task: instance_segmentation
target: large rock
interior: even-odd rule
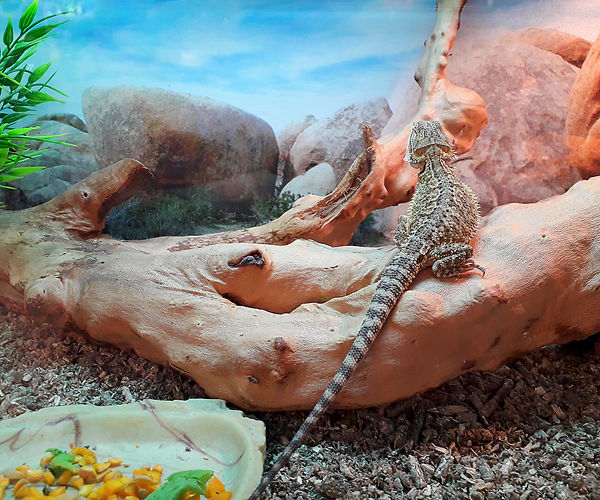
[[[600,42],[600,35],[594,43],[580,71],[571,93],[567,118],[567,126],[568,142],[571,153],[571,160],[585,179],[600,174]]]
[[[43,115],[37,118],[36,122],[49,121],[54,121],[67,124],[75,128],[87,133],[88,132],[87,127],[81,118],[74,114],[68,113],[52,113]]]
[[[304,196],[308,194],[313,194],[323,196],[332,192],[337,185],[335,173],[332,167],[326,163],[322,163],[310,169],[305,174],[296,177],[283,187],[281,194],[286,192],[296,196]]]
[[[451,81],[458,85],[473,89],[485,100],[489,122],[467,155],[456,163],[456,173],[473,188],[479,198],[484,214],[495,206],[513,202],[534,202],[563,192],[582,177],[571,164],[566,140],[565,125],[570,92],[579,70],[559,55],[529,44],[531,37],[515,34],[484,40],[470,46],[457,44],[449,61],[447,72]],[[415,107],[418,93],[410,91],[411,98],[395,115],[408,116]],[[403,123],[393,118],[382,133],[391,133]]]
[[[278,152],[276,140],[272,129],[265,121],[242,110],[208,98],[181,94],[164,90],[135,87],[116,87],[112,88],[87,88],[83,94],[83,108],[88,128],[95,145],[98,164],[104,167],[124,158],[132,158],[142,162],[155,174],[155,182],[159,185],[195,185],[210,186],[214,200],[230,203],[244,203],[257,196],[271,195],[274,189]]]
[[[280,132],[277,138],[279,153],[278,171],[277,175],[280,180],[282,185],[286,185],[294,176],[292,169],[290,158],[290,151],[299,134],[318,120],[312,115],[307,115],[303,118],[292,122],[285,126]]]
[[[534,46],[541,49],[558,55],[567,62],[580,68],[586,58],[591,46],[591,42],[577,36],[552,29],[546,29],[530,28],[527,29],[510,32],[502,36],[501,39],[508,43],[520,43]]]
[[[45,169],[26,176],[10,183],[16,190],[1,190],[6,204],[9,209],[19,209],[31,207],[45,202],[64,192],[67,188],[81,180],[94,171],[98,170],[91,139],[87,133],[83,132],[80,128],[83,122],[73,115],[52,115],[52,117],[46,116],[30,125],[40,127],[30,132],[31,136],[61,135],[53,140],[72,144],[66,145],[33,141],[28,146],[34,151],[43,151],[36,159],[25,162],[19,166],[45,166]],[[66,121],[76,122],[77,118],[79,127],[70,126]]]
[[[317,122],[304,130],[297,138],[291,150],[290,155],[293,170],[295,175],[302,175],[309,169],[320,163],[326,162],[333,167],[338,183],[345,174],[356,157],[363,151],[362,124],[370,124],[376,137],[380,134],[384,126],[391,117],[392,113],[387,102],[384,98],[377,98],[366,102],[349,106],[340,110],[327,119]]]

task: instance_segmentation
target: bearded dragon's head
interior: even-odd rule
[[[404,160],[419,169],[424,160],[423,155],[427,148],[433,145],[437,146],[445,153],[452,154],[454,145],[444,132],[441,123],[437,121],[418,121],[413,123],[412,129],[407,143],[406,154]]]

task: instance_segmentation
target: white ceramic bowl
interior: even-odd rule
[[[130,465],[129,470],[145,465],[160,465],[164,468],[163,481],[173,472],[194,469],[210,469],[233,493],[232,500],[245,500],[259,483],[263,467],[265,440],[264,423],[243,416],[242,412],[228,409],[223,400],[194,399],[185,401],[162,401],[148,400],[130,404],[100,407],[87,405],[78,405],[51,407],[0,421],[0,470],[10,470],[25,463],[35,468],[48,447],[68,451],[71,441],[76,446],[90,446],[100,461],[115,457]]]

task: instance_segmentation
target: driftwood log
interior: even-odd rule
[[[193,377],[211,396],[224,398],[244,408],[280,410],[312,407],[348,350],[374,290],[374,283],[391,256],[392,248],[366,249],[328,246],[346,243],[359,222],[372,210],[408,200],[415,184],[415,171],[402,163],[409,124],[393,136],[375,141],[368,127],[364,128],[365,148],[333,194],[323,198],[307,197],[279,219],[261,227],[217,235],[159,238],[143,241],[117,241],[101,234],[107,211],[142,188],[150,179],[149,171],[136,160],[124,160],[89,176],[64,194],[40,206],[17,212],[0,212],[0,299],[13,309],[124,348],[132,348],[144,357],[171,365]],[[369,355],[335,403],[337,407],[369,406],[398,399],[437,385],[470,369],[492,369],[512,357],[546,344],[582,338],[600,330],[600,178],[579,183],[566,194],[533,205],[510,205],[494,210],[485,219],[474,243],[476,261],[487,269],[487,275],[440,281],[424,271],[397,305]],[[439,2],[434,34],[428,42],[416,76],[423,90],[416,119],[439,119],[454,136],[460,153],[469,149],[486,121],[485,108],[478,94],[453,86],[445,76],[446,58],[455,36],[464,0]]]

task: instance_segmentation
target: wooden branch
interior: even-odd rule
[[[174,366],[196,379],[211,396],[223,397],[245,408],[287,409],[311,407],[348,348],[372,294],[374,284],[389,258],[391,249],[332,248],[318,243],[294,240],[304,238],[335,245],[347,242],[361,220],[371,211],[409,199],[414,189],[416,171],[403,163],[409,124],[395,135],[376,141],[369,126],[363,127],[364,149],[334,192],[325,198],[305,197],[278,220],[260,227],[216,235],[160,238],[141,242],[120,242],[100,234],[107,211],[150,179],[150,173],[139,163],[129,159],[95,173],[54,200],[33,209],[0,213],[0,298],[13,309],[124,348],[132,348],[145,357]],[[366,406],[403,397],[474,367],[490,367],[512,355],[548,341],[547,331],[533,328],[532,341],[518,344],[512,336],[523,328],[521,311],[545,317],[544,301],[523,309],[522,295],[528,300],[544,278],[527,271],[527,265],[555,264],[551,256],[541,256],[535,244],[514,274],[507,273],[505,255],[496,256],[492,250],[508,245],[506,233],[496,247],[482,245],[481,263],[500,276],[515,276],[515,283],[470,278],[459,282],[440,283],[423,274],[416,286],[403,297],[373,352],[372,357],[338,401],[337,406]],[[469,148],[485,122],[485,107],[476,93],[453,86],[444,75],[447,57],[455,36],[464,0],[439,0],[435,29],[417,73],[423,91],[416,119],[438,119],[455,135],[459,152]],[[516,309],[502,312],[512,326],[482,327],[485,310],[497,315],[501,303],[516,303]],[[582,337],[591,327],[587,323],[578,330],[568,331],[559,340]],[[489,338],[504,327],[508,341]],[[516,280],[524,276],[536,276],[535,286]],[[581,325],[565,311],[563,324]],[[570,262],[576,267],[587,254],[580,252]],[[535,216],[527,230],[535,234]],[[555,297],[571,290],[563,286]],[[490,227],[490,231],[501,231],[503,225]],[[479,350],[488,341],[487,352]]]
[[[219,244],[192,249],[178,244],[187,238],[172,238],[168,249],[152,240],[142,243],[116,241],[106,236],[89,237],[97,229],[99,214],[131,186],[131,179],[148,175],[141,164],[128,160],[91,175],[55,201],[22,212],[0,212],[0,299],[18,312],[86,333],[97,340],[134,350],[144,357],[171,365],[189,374],[212,396],[226,399],[243,408],[279,410],[312,407],[349,348],[373,293],[375,284],[393,249],[332,248],[323,244],[298,240],[287,246],[249,243]],[[367,358],[335,403],[337,407],[371,406],[406,397],[473,369],[492,369],[508,359],[542,345],[584,338],[600,330],[600,261],[596,258],[600,244],[600,177],[578,183],[565,194],[536,204],[503,206],[486,217],[474,244],[477,262],[487,268],[485,279],[475,274],[464,279],[440,280],[423,271],[411,289],[401,298]]]

